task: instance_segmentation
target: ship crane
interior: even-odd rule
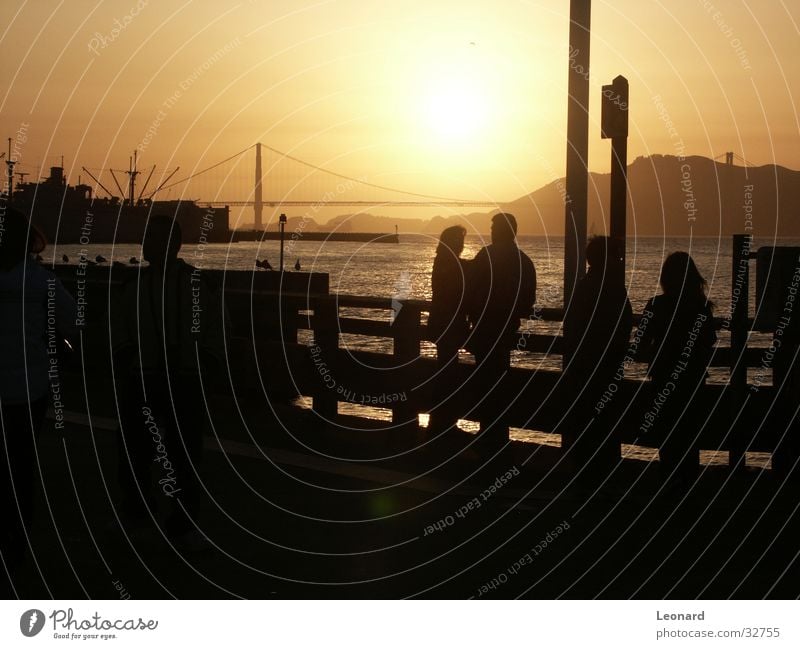
[[[102,184],[99,179],[94,176],[86,167],[82,167],[82,170],[88,174],[109,196],[113,198],[115,195]]]
[[[125,171],[116,170],[119,173],[124,173],[129,176],[127,187],[127,192],[123,188],[116,175],[114,169],[108,168],[124,204],[126,201],[129,206],[133,207],[141,203],[144,194],[151,180],[156,168],[153,164],[137,198],[134,201],[136,185],[136,177],[142,173],[137,168],[137,152],[134,151],[133,156],[129,158],[129,169]],[[87,168],[81,167],[109,196],[113,197],[118,196],[103,185],[96,176],[91,173]],[[147,196],[151,199],[174,175],[181,167],[176,167],[156,189]]]

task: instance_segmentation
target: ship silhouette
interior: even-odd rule
[[[163,214],[176,219],[180,223],[186,243],[224,242],[230,240],[229,207],[205,207],[192,200],[156,200],[152,198],[159,188],[144,198],[147,182],[136,197],[135,179],[140,172],[136,169],[134,155],[129,172],[128,195],[115,195],[95,179],[108,196],[98,198],[93,187],[80,181],[75,185],[68,185],[63,166],[52,166],[48,178],[35,182],[19,182],[12,189],[11,196],[14,207],[24,212],[45,235],[51,244],[72,244],[141,243],[149,215]]]

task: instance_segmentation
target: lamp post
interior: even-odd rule
[[[279,218],[280,238],[280,263],[279,267],[281,272],[285,271],[284,270],[284,248],[285,226],[287,222],[287,218],[285,214],[282,213]]]

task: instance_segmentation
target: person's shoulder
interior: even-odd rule
[[[26,277],[26,281],[31,281],[43,284],[50,282],[60,282],[56,273],[51,270],[32,258],[25,262],[21,262],[15,268],[16,272]]]
[[[182,258],[177,258],[175,262],[175,267],[178,271],[190,274],[196,270],[196,267],[192,265],[187,262]]]
[[[575,283],[575,292],[579,291],[591,291],[598,294],[602,289],[607,288],[607,283],[603,282],[603,278],[591,273],[587,273]]]
[[[152,272],[151,268],[147,265],[142,266],[117,268],[115,267],[111,276],[111,281],[117,284],[121,289],[126,290],[131,287],[138,287]]]
[[[584,299],[596,294],[597,290],[597,285],[592,279],[587,276],[585,276],[576,282],[574,290],[572,294],[571,306],[577,306],[583,303]]]
[[[184,281],[192,281],[190,280],[205,282],[206,279],[200,269],[188,263],[183,258],[178,258],[175,262],[172,273],[173,272],[177,273]]]

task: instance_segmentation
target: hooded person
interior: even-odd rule
[[[227,320],[221,293],[201,272],[178,257],[182,242],[180,223],[168,216],[153,216],[148,221],[142,248],[148,267],[140,267],[112,297],[109,319],[116,376],[120,376],[120,458],[124,497],[122,504],[123,513],[133,519],[144,519],[155,504],[151,494],[149,472],[153,461],[159,465],[159,492],[172,500],[178,496],[188,511],[195,505],[199,494],[198,469],[202,454],[202,438],[206,408],[204,398],[224,363],[224,336]],[[195,541],[200,533],[179,507],[174,507],[166,531],[178,540]]]

